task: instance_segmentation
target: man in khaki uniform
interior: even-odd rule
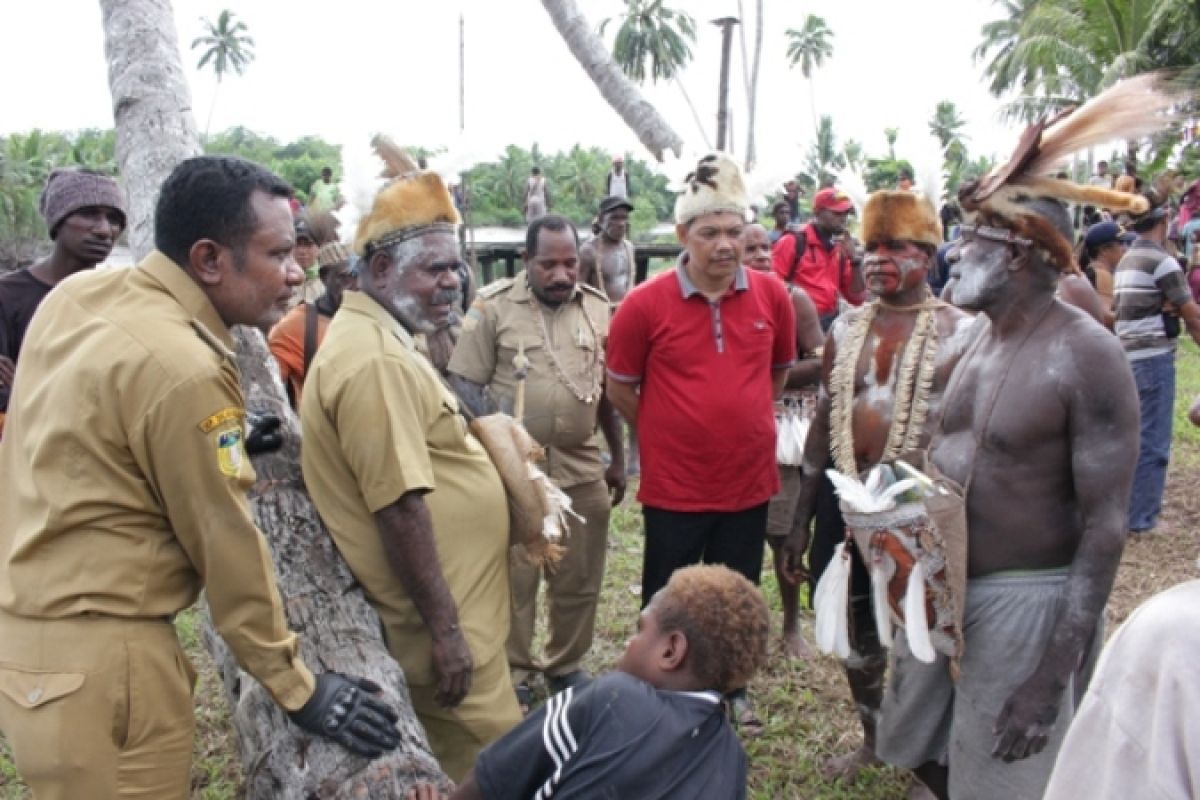
[[[0,730],[11,746],[18,769],[39,800],[188,796],[193,727],[192,694],[195,675],[177,640],[171,620],[205,589],[215,625],[242,665],[305,728],[337,739],[358,753],[377,754],[398,744],[393,712],[361,691],[375,685],[327,672],[316,679],[297,655],[297,638],[287,628],[263,537],[254,525],[244,493],[256,479],[243,445],[244,409],[229,327],[236,324],[268,325],[278,319],[301,275],[290,255],[293,239],[286,184],[264,169],[234,158],[198,158],[183,162],[164,184],[156,210],[155,251],[135,268],[80,274],[61,283],[44,301],[31,327],[17,372],[5,439],[0,444],[0,694]]]
[[[306,484],[337,545],[382,620],[387,646],[406,674],[414,707],[443,770],[456,782],[466,774],[481,749],[521,719],[509,686],[503,647],[509,629],[507,552],[508,520],[506,492],[485,450],[467,430],[456,400],[427,360],[417,352],[413,337],[445,326],[459,297],[457,214],[441,180],[434,173],[409,173],[384,187],[359,228],[354,247],[360,258],[360,292],[346,295],[308,374],[300,411],[305,433],[301,462]]]
[[[541,468],[570,497],[574,511],[586,521],[570,518],[565,558],[547,573],[550,637],[541,666],[531,653],[540,570],[516,554],[511,562],[513,624],[506,650],[519,700],[528,707],[530,674],[541,670],[553,692],[587,679],[581,663],[591,645],[597,604],[605,560],[611,489],[614,503],[622,498],[625,484],[622,445],[612,410],[601,389],[609,315],[607,299],[600,290],[579,282],[578,237],[572,224],[560,215],[545,215],[528,226],[524,273],[484,288],[464,320],[463,329],[449,365],[452,383],[477,415],[490,412],[487,391],[493,403],[511,412],[519,378],[514,360],[521,353],[529,360],[522,423],[547,453]],[[601,427],[613,457],[607,472],[601,459],[597,426]]]

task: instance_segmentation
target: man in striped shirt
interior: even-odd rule
[[[1154,530],[1160,512],[1170,450],[1175,389],[1175,348],[1181,320],[1194,340],[1200,343],[1200,307],[1193,301],[1181,266],[1164,248],[1168,226],[1168,214],[1165,204],[1154,208],[1136,220],[1132,226],[1137,238],[1117,266],[1114,284],[1115,330],[1130,362],[1135,377],[1140,405],[1140,448],[1129,509],[1129,530],[1136,535]]]

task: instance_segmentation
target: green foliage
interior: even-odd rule
[[[190,49],[204,48],[201,57],[197,64],[197,69],[203,69],[210,63],[219,83],[230,70],[240,76],[254,59],[254,40],[248,33],[248,29],[244,22],[235,20],[235,14],[226,8],[221,12],[215,23],[207,18],[201,19],[207,33],[193,40]]]
[[[598,30],[602,37],[610,23],[617,19],[619,24],[613,46],[614,59],[628,77],[638,83],[644,83],[648,75],[653,82],[671,79],[693,59],[690,44],[696,41],[695,23],[692,17],[685,12],[666,7],[662,0],[624,0],[626,9],[619,17],[605,19]]]
[[[1008,116],[1025,121],[1089,99],[1123,78],[1151,70],[1193,66],[1200,58],[1200,6],[1189,0],[1166,0],[1117,3],[1110,0],[1003,0],[1001,18],[988,23],[981,30],[982,41],[975,50],[975,59],[985,63],[990,92],[998,96],[1015,90],[1020,96],[1006,108]]]
[[[833,32],[822,17],[810,14],[805,19],[804,23],[800,29],[787,29],[786,34],[788,39],[787,56],[791,67],[799,65],[803,76],[807,79],[811,79],[813,71],[821,66],[826,58],[831,57],[833,52],[832,42]]]
[[[549,189],[551,210],[572,219],[583,231],[589,230],[597,208],[604,195],[606,178],[611,164],[610,154],[600,148],[575,145],[569,151],[543,155],[534,144],[530,150],[510,144],[497,161],[477,165],[466,173],[472,225],[523,227],[525,222],[522,209],[527,181],[534,163],[541,167]],[[647,235],[655,224],[670,217],[674,199],[667,187],[667,179],[651,170],[646,162],[626,157],[625,164],[633,189],[634,211],[631,216],[631,227],[635,234]]]
[[[205,152],[211,154],[235,155],[265,166],[288,181],[294,188],[299,199],[307,203],[309,189],[319,177],[321,169],[328,166],[333,170],[335,183],[341,175],[341,149],[339,145],[331,144],[316,136],[306,136],[289,143],[282,143],[275,139],[238,126],[209,137],[205,142]]]
[[[805,174],[819,187],[832,186],[835,180],[833,171],[844,168],[847,160],[845,154],[837,148],[831,116],[825,115],[820,118],[818,127],[816,141],[811,144],[805,159]]]

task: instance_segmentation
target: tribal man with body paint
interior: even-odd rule
[[[834,548],[846,538],[845,524],[825,469],[829,466],[854,477],[909,450],[926,447],[949,375],[962,351],[972,320],[959,310],[935,299],[927,288],[926,277],[942,238],[938,213],[926,197],[910,191],[879,191],[869,197],[862,211],[862,236],[867,252],[863,265],[865,281],[875,300],[838,318],[825,341],[821,394],[806,444],[802,484],[792,531],[783,549],[784,564],[794,582],[804,576],[803,558],[810,545],[809,525],[815,518],[809,561],[814,586],[833,556]],[[823,769],[827,776],[852,780],[861,767],[876,763],[875,736],[883,693],[887,657],[879,640],[870,597],[870,579],[859,554],[853,556],[851,599],[851,655],[843,664],[865,734],[861,749],[830,760]]]

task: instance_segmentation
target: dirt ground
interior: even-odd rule
[[[819,764],[830,754],[842,753],[858,745],[861,735],[838,667],[831,658],[818,655],[808,662],[788,662],[774,646],[769,667],[750,687],[767,730],[761,738],[745,742],[751,761],[750,797],[755,799],[880,800],[904,797],[908,778],[887,767],[865,770],[853,785],[825,782],[818,773]],[[1182,430],[1176,441],[1161,532],[1127,545],[1108,609],[1110,634],[1144,599],[1179,582],[1200,577],[1196,562],[1200,547],[1200,495],[1194,489],[1200,479],[1200,445],[1189,431]],[[239,796],[240,775],[229,717],[210,662],[197,640],[195,614],[186,614],[178,622],[182,639],[201,673],[196,702],[198,728],[193,773],[193,800],[230,800]],[[595,673],[611,669],[633,629],[637,613],[641,552],[640,511],[630,499],[613,515],[608,566],[595,646],[587,664]],[[28,798],[0,740],[0,800]],[[764,567],[764,589],[773,608],[773,625],[779,625],[778,592],[767,557]],[[1181,395],[1200,390],[1182,371]],[[810,642],[812,615],[808,613],[802,623]]]

